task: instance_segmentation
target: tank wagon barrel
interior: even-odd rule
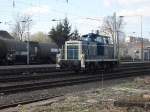
[[[47,62],[48,61],[50,63],[55,63],[56,61],[56,54],[59,52],[58,47],[55,43],[47,44],[49,43],[39,43],[39,52],[38,56],[44,61]]]
[[[0,57],[0,64],[14,64],[18,63],[25,64],[27,61],[27,42],[19,41],[12,38],[10,36],[7,32],[7,35],[5,31],[5,34],[4,31],[0,31],[0,52],[1,50]],[[34,63],[55,63],[56,61],[56,54],[59,52],[57,44],[53,43],[44,43],[34,42],[30,41],[29,44],[29,59],[31,64]]]

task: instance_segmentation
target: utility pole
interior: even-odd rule
[[[116,13],[114,13],[114,43],[115,41],[114,46],[115,44],[114,51],[114,57],[118,59],[119,62],[120,58],[120,54],[119,51],[120,53],[119,48],[120,46],[118,45],[120,44],[119,41],[119,32],[120,32],[117,27],[117,20]],[[124,16],[119,16],[119,19],[122,19],[123,17]]]
[[[113,29],[114,35],[113,39],[114,47],[114,60],[116,58],[117,50],[117,44],[116,40],[117,36],[116,23],[116,13],[114,13],[113,17],[114,19],[114,24],[113,25],[114,29],[113,27],[114,31]]]
[[[119,44],[119,31],[117,29],[116,33],[117,33],[116,37],[117,35],[117,56],[118,62],[120,60],[119,47],[120,47]]]
[[[122,32],[117,29],[117,55],[119,62],[120,60],[120,46],[119,33],[120,33]],[[122,20],[124,16],[119,16],[120,21],[122,21]]]
[[[31,20],[26,21],[28,22],[28,35],[27,48],[27,64],[30,64],[30,42],[29,44],[30,38],[29,40],[30,36],[30,31],[29,26],[30,28],[29,24],[30,26],[30,21],[33,21]]]
[[[30,64],[30,52],[29,51],[30,49],[29,46],[30,48],[29,43],[29,35],[30,37],[29,30],[29,20],[28,23],[28,34],[27,47],[27,64]]]
[[[142,14],[140,17],[141,22],[140,23],[141,29],[140,27],[141,33],[141,40],[142,38],[141,43],[141,61],[144,61],[144,55],[143,57],[144,53],[144,44],[143,33],[142,29],[143,30],[142,26],[143,27],[142,23],[143,25],[142,20]]]
[[[30,28],[29,30],[30,21],[33,21],[31,20],[25,20],[27,21],[22,21],[20,22],[28,23],[28,24],[27,28],[28,26],[27,31],[28,29],[27,33],[28,35],[27,44],[27,64],[30,64],[30,43],[29,45],[30,32],[29,33]]]

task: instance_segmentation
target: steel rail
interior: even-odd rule
[[[58,87],[75,85],[84,83],[97,81],[101,81],[102,75],[104,80],[105,80],[117,78],[122,78],[127,77],[140,75],[147,74],[150,72],[150,68],[149,64],[147,64],[143,66],[143,65],[138,66],[122,67],[119,69],[111,73],[105,73],[101,71],[99,71],[94,74],[90,73],[88,74],[84,73],[76,74],[71,72],[70,75],[66,74],[62,72],[62,74],[56,73],[58,76],[53,79],[49,79],[49,81],[42,81],[38,83],[36,82],[35,84],[34,82],[32,83],[8,86],[0,87],[0,93],[7,94],[9,94],[21,92],[25,92],[42,89]],[[48,98],[37,99],[39,98],[33,100],[27,101],[24,100],[24,101],[12,104],[0,105],[0,109],[17,105],[18,104],[22,104],[34,102],[43,100]],[[45,79],[48,75],[49,78],[51,75],[51,78],[55,76],[54,74],[46,74],[45,77],[46,75]],[[39,76],[41,78],[39,74],[37,75],[38,77],[34,79],[37,80]],[[26,78],[26,80],[28,79],[30,75],[29,74]],[[42,77],[41,81],[43,79]],[[62,77],[59,77],[60,76]]]

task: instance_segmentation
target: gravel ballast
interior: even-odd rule
[[[145,112],[147,111],[142,108],[136,107],[132,109],[131,109],[127,107],[117,107],[113,106],[113,102],[119,99],[130,97],[141,96],[142,94],[146,94],[150,93],[150,88],[149,77],[145,76],[146,77],[134,78],[127,78],[123,79],[107,80],[109,81],[91,83],[79,85],[70,86],[59,88],[36,91],[25,93],[16,94],[5,96],[6,95],[1,95],[0,100],[2,105],[3,104],[9,101],[13,102],[16,101],[23,99],[38,97],[42,97],[54,95],[54,94],[61,95],[65,94],[66,95],[55,99],[50,99],[50,102],[46,101],[40,102],[37,107],[37,105],[33,104],[26,106],[28,105],[19,105],[18,107],[9,109],[2,110],[2,112],[11,112],[14,108],[14,112],[18,112],[22,111],[22,109],[26,112],[131,112],[129,111],[136,112]],[[49,102],[47,103],[42,103],[44,102]]]

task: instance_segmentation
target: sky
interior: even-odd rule
[[[2,22],[0,25],[0,29],[5,30],[11,32],[14,24],[15,18],[19,15],[30,15],[32,18],[33,23],[31,28],[30,31],[32,34],[36,32],[41,31],[45,33],[48,33],[52,27],[53,26],[55,26],[58,22],[63,20],[66,16],[69,20],[70,24],[71,24],[73,29],[78,29],[80,34],[84,34],[89,33],[93,30],[95,30],[99,29],[102,24],[103,20],[104,17],[108,16],[112,16],[115,11],[118,17],[123,16],[124,23],[124,27],[123,31],[128,35],[140,36],[141,34],[141,21],[142,23],[142,27],[143,37],[145,38],[149,38],[150,40],[150,7],[150,0],[68,0],[68,3],[66,2],[67,0],[0,0],[1,1],[0,8],[0,22]],[[52,19],[53,19],[60,20],[58,21],[52,21]]]

